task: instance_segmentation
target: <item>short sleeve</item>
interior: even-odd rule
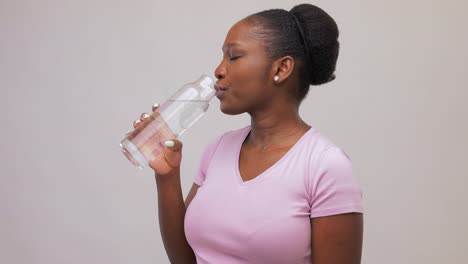
[[[355,212],[363,213],[362,198],[362,193],[357,181],[354,176],[352,170],[352,163],[348,156],[338,147],[333,146],[324,150],[318,162],[313,165],[312,161],[310,165],[318,169],[308,171],[314,174],[309,176],[310,181],[308,187],[310,210],[310,218]]]
[[[199,167],[194,179],[194,183],[200,186],[202,186],[205,180],[206,174],[210,163],[222,138],[222,136],[220,136],[206,147],[202,155],[199,165]]]

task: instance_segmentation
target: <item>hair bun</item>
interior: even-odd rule
[[[305,44],[308,48],[308,55],[309,65],[308,69],[309,83],[312,85],[318,85],[327,83],[335,79],[334,73],[339,51],[339,44],[338,39],[339,33],[337,25],[333,19],[333,18],[320,8],[311,4],[301,4],[294,7],[289,12],[295,16],[296,16],[302,27],[304,38]]]

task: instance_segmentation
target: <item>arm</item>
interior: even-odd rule
[[[157,156],[154,160],[150,161],[149,165],[156,173],[155,178],[156,178],[158,198],[158,210],[160,229],[161,234],[166,252],[171,263],[196,263],[195,255],[186,238],[184,228],[184,221],[186,209],[198,190],[198,185],[194,184],[191,189],[187,197],[186,206],[183,201],[180,177],[180,167],[182,156],[182,143],[174,138],[172,146],[168,145],[163,149],[163,153]],[[173,135],[168,126],[162,126],[160,133],[167,136]],[[142,114],[140,120],[136,120],[133,125],[136,129],[149,115]],[[158,114],[156,111],[159,105],[153,105],[153,114],[156,118]]]
[[[360,213],[349,213],[345,214],[342,214],[330,216],[313,218],[311,220],[311,245],[312,263],[317,264],[357,264],[361,263],[361,258],[363,234],[363,215]]]
[[[158,199],[159,221],[161,234],[166,251],[171,263],[196,263],[196,259],[193,251],[186,239],[184,228],[184,222],[186,207],[183,200],[180,179],[180,172],[178,169],[174,175],[168,176],[169,175],[160,176],[156,174],[156,178],[158,195]],[[195,195],[199,185],[194,184],[187,197],[187,207]]]
[[[194,183],[191,188],[186,198],[185,203],[185,208],[188,208],[191,202],[195,196],[197,192],[197,191],[200,186]]]

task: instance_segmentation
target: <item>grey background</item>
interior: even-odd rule
[[[212,74],[221,58],[221,46],[230,25],[251,13],[270,8],[291,8],[300,1],[176,1],[44,0],[0,0],[0,68],[1,106],[0,263],[168,263],[159,232],[155,183],[151,170],[136,171],[120,152],[118,144],[140,113],[148,111],[153,102],[161,102],[176,89],[204,73]],[[365,233],[363,264],[408,263],[468,263],[468,196],[464,190],[467,184],[468,113],[466,85],[468,51],[466,1],[402,1],[330,1],[312,1],[336,18],[341,31],[341,52],[335,81],[324,86],[313,88],[301,108],[303,118],[326,134],[346,151],[353,161],[355,173],[364,191],[365,213]],[[182,173],[184,193],[188,191],[204,147],[219,134],[249,124],[248,116],[226,116],[219,112],[219,102],[215,99],[207,114],[180,139],[185,143]]]

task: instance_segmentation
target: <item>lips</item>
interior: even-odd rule
[[[216,92],[216,97],[217,95],[218,99],[221,99],[224,95],[225,91],[226,93],[227,88],[221,86],[217,84],[214,85]]]

